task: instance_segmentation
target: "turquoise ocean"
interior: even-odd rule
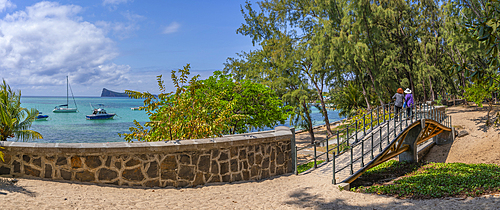
[[[129,127],[133,127],[133,121],[136,120],[142,124],[148,121],[148,116],[145,111],[131,110],[132,107],[138,107],[143,105],[143,99],[96,97],[75,97],[76,105],[79,111],[76,113],[53,113],[52,111],[56,105],[66,104],[66,97],[34,97],[26,96],[21,98],[21,106],[27,108],[36,108],[45,115],[49,116],[48,120],[44,121],[37,121],[33,122],[31,129],[41,133],[43,139],[32,141],[42,143],[87,143],[110,142],[121,142],[126,141],[117,134],[122,133],[129,133]],[[91,103],[94,107],[97,104],[104,104],[105,110],[109,113],[116,113],[115,119],[105,120],[86,120],[85,116],[92,113]],[[320,112],[314,107],[312,107],[312,116],[315,125],[319,125],[324,124],[323,118]],[[328,112],[330,123],[341,119],[338,115],[337,111],[330,110]],[[70,97],[68,105],[72,108],[76,107],[73,101]],[[289,127],[289,122],[284,125]],[[14,141],[12,137],[9,141]]]

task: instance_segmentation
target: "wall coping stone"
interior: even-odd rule
[[[278,126],[274,130],[240,134],[223,136],[224,137],[189,140],[184,140],[153,142],[134,142],[136,143],[120,142],[92,143],[38,143],[24,142],[0,141],[0,147],[4,147],[7,151],[21,151],[25,153],[38,153],[42,151],[45,153],[71,153],[84,154],[95,153],[118,154],[143,152],[152,153],[178,152],[198,150],[207,150],[215,148],[223,148],[231,146],[240,146],[281,141],[285,139],[289,139],[292,134],[289,127],[283,126]]]

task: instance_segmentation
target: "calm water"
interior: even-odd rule
[[[83,97],[75,97],[76,102],[79,112],[75,113],[53,113],[52,111],[56,105],[66,104],[66,97],[22,97],[21,101],[23,107],[30,108],[35,108],[44,114],[49,116],[48,121],[37,121],[33,122],[31,129],[37,131],[42,134],[43,138],[35,141],[42,143],[85,143],[108,142],[123,142],[123,137],[119,137],[117,133],[129,133],[129,127],[132,127],[134,119],[142,124],[148,121],[148,115],[143,111],[134,111],[129,108],[143,105],[143,100],[139,99],[119,98]],[[89,104],[104,104],[107,112],[117,114],[114,119],[108,120],[86,120],[85,116],[91,114],[92,110]],[[312,107],[312,118],[315,119],[314,124],[317,125],[325,124],[318,109]],[[336,121],[341,119],[336,111],[329,111],[328,115],[331,122]],[[71,97],[69,103],[70,107],[75,107]]]

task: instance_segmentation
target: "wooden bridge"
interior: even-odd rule
[[[405,116],[405,108],[397,115],[393,113],[394,108],[393,104],[386,104],[386,105],[378,107],[364,114],[362,118],[348,124],[343,125],[343,129],[336,132],[336,135],[330,137],[325,140],[316,142],[307,146],[299,148],[293,145],[292,155],[297,166],[296,154],[302,150],[309,148],[314,148],[314,154],[311,159],[316,167],[316,160],[321,159],[327,160],[320,169],[323,174],[331,174],[333,184],[343,183],[343,185],[347,185],[355,180],[359,177],[367,170],[379,164],[398,156],[400,161],[418,162],[418,155],[419,151],[426,150],[434,144],[447,144],[453,141],[455,132],[452,126],[451,116],[446,115],[444,107],[439,107],[429,106],[425,104],[419,104],[414,107],[412,116]],[[326,152],[320,153],[316,153],[316,148],[322,145],[326,146]]]

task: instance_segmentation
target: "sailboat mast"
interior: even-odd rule
[[[69,99],[68,101],[69,94],[68,90],[69,86],[68,88],[69,82],[68,75],[67,77],[67,104],[66,102],[67,106],[69,103]]]

